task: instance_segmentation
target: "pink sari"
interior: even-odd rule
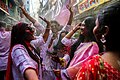
[[[73,58],[68,68],[67,67],[67,72],[71,79],[73,80],[80,67],[83,63],[91,58],[91,56],[95,55],[99,53],[99,48],[97,44],[98,43],[92,42],[87,42],[89,43],[84,43],[80,44],[83,45],[77,48],[79,49],[77,49]]]

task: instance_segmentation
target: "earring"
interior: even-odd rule
[[[103,44],[106,42],[105,37],[103,34],[102,37],[100,40]]]
[[[102,35],[102,38],[99,40],[102,42],[103,46],[103,51],[106,51],[106,47],[105,44],[106,40],[105,39],[105,35]]]

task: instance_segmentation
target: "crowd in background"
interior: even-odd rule
[[[38,17],[45,22],[46,26],[41,25],[37,20],[30,16],[24,8],[24,6],[19,6],[23,14],[31,23],[27,23],[23,21],[18,22],[14,25],[10,26],[10,29],[7,27],[5,22],[0,21],[0,80],[120,80],[120,51],[119,47],[120,43],[119,37],[116,35],[119,35],[119,29],[118,29],[120,25],[119,23],[120,19],[120,3],[118,0],[118,2],[104,7],[97,15],[96,17],[91,16],[87,16],[83,21],[78,23],[79,24],[74,25],[73,29],[69,30],[68,27],[69,29],[72,25],[73,15],[72,7],[69,3],[66,7],[69,11],[70,12],[70,16],[68,21],[67,26],[61,27],[61,25],[56,21],[49,21],[41,16]],[[80,34],[77,38],[72,36],[76,33]],[[35,27],[30,27],[33,26]]]

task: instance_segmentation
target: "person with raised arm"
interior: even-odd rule
[[[77,26],[72,29],[74,30],[72,30],[62,39],[62,43],[67,46],[71,48],[69,49],[71,49],[69,54],[70,58],[70,60],[66,68],[67,69],[59,70],[61,71],[57,70],[55,71],[56,75],[57,77],[58,75],[58,79],[66,80],[70,80],[68,79],[72,80],[76,77],[75,76],[80,68],[81,65],[85,62],[91,58],[91,56],[96,55],[94,54],[98,54],[99,50],[99,47],[98,46],[95,38],[93,32],[92,32],[95,25],[95,19],[92,17],[86,17],[83,22],[76,25]],[[81,30],[80,33],[79,38],[76,40],[72,40],[71,38],[74,33],[78,30],[80,29]]]
[[[94,27],[93,32],[97,40],[97,41],[101,41],[101,42],[104,46],[104,52],[103,50],[102,55],[98,55],[92,56],[92,58],[86,62],[81,66],[79,66],[80,68],[77,74],[75,79],[73,80],[120,80],[120,46],[119,48],[120,42],[120,38],[118,38],[119,31],[120,21],[120,1],[118,1],[118,2],[110,4],[111,5],[108,5],[104,8],[97,14],[96,22],[96,26]]]

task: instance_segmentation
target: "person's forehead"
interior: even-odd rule
[[[50,25],[53,27],[54,27],[58,26],[55,24]]]
[[[51,23],[51,25],[59,25],[56,23]]]

